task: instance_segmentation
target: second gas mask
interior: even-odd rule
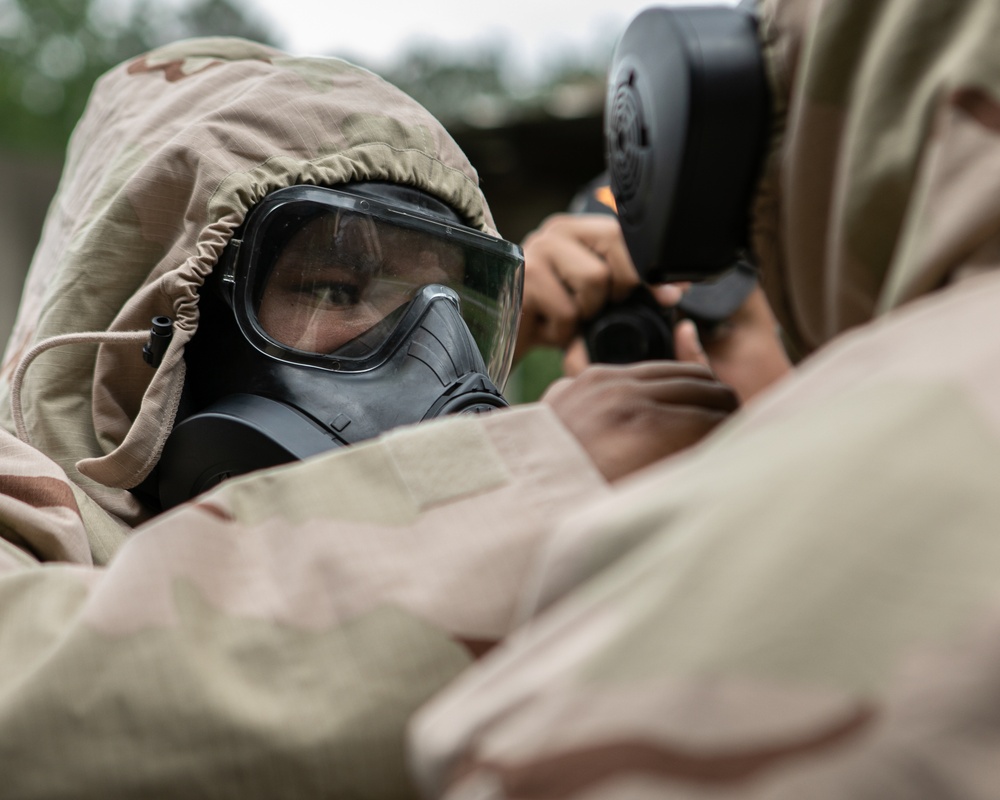
[[[164,509],[192,497],[230,476],[295,460],[373,437],[397,426],[454,413],[480,413],[508,405],[500,393],[510,369],[523,283],[523,258],[519,247],[465,226],[450,208],[423,192],[396,184],[362,183],[335,189],[299,185],[272,192],[253,208],[201,293],[199,330],[185,352],[188,368],[184,403],[156,471],[160,503]]]
[[[628,250],[641,277],[648,282],[704,280],[716,277],[746,255],[749,243],[750,206],[763,163],[772,123],[770,93],[752,2],[738,5],[651,7],[631,21],[617,46],[610,65],[605,114],[605,142],[612,189]]]

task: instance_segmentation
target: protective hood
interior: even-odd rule
[[[956,3],[949,0],[859,2],[854,0],[760,0],[761,31],[778,113],[771,157],[755,204],[754,245],[774,310],[793,344],[806,354],[840,333],[962,277],[958,265],[996,260],[988,245],[1000,229],[1000,99],[995,93],[1000,77],[996,32],[1000,29],[1000,6],[992,0]],[[958,168],[973,159],[982,167],[973,171]]]
[[[0,388],[0,421],[9,430],[16,428],[10,405],[15,368],[26,352],[40,343],[69,334],[149,331],[151,318],[162,315],[175,319],[174,334],[161,364],[155,370],[143,361],[140,336],[95,345],[85,335],[39,354],[20,380],[24,428],[31,443],[59,464],[100,506],[132,525],[148,514],[128,492],[155,466],[171,428],[184,380],[183,350],[198,325],[197,292],[250,207],[271,191],[292,184],[337,185],[354,181],[389,181],[423,189],[453,208],[469,226],[493,234],[493,222],[472,167],[442,126],[412,99],[365,70],[333,58],[294,58],[270,48],[238,39],[214,38],[178,42],[121,65],[98,81],[86,111],[71,140],[64,173],[29,274],[20,312],[5,358]]]

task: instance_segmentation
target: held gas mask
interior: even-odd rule
[[[610,304],[591,320],[584,332],[591,360],[618,363],[674,357],[673,327],[680,318],[693,319],[704,342],[710,339],[715,326],[736,311],[756,285],[756,271],[749,253],[750,203],[764,158],[770,123],[770,98],[751,0],[737,6],[657,7],[642,12],[630,23],[617,46],[610,65],[605,117],[605,145],[611,192],[629,253],[641,278],[647,283],[698,281],[675,309],[662,309],[644,285],[623,301]]]
[[[644,10],[630,23],[616,49],[610,66],[605,118],[606,155],[614,198],[629,252],[641,277],[648,282],[712,279],[747,255],[750,205],[763,162],[770,126],[770,95],[751,1],[732,6],[661,7]]]
[[[523,258],[519,247],[464,226],[452,210],[424,192],[395,184],[359,183],[335,189],[298,185],[270,193],[250,211],[201,293],[199,328],[185,355],[188,368],[183,405],[155,473],[161,506],[167,508],[189,499],[230,476],[284,463],[373,437],[394,427],[452,413],[480,413],[508,405],[500,393],[510,369],[523,283]]]

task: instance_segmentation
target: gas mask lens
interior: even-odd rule
[[[417,315],[406,312],[425,286],[442,286],[454,293],[463,319],[475,341],[491,379],[501,388],[509,372],[523,277],[523,261],[518,247],[461,225],[445,223],[411,212],[400,212],[374,200],[335,190],[301,186],[269,195],[248,224],[238,259],[245,272],[244,281],[237,276],[237,316],[245,334],[261,349],[282,359],[342,371],[362,371],[375,367],[405,341]]]
[[[349,212],[331,212],[303,222],[280,251],[266,273],[255,309],[262,328],[275,341],[290,348],[315,354],[331,354],[374,327],[412,299],[417,289],[427,284],[441,284],[459,291],[464,284],[464,258],[460,248],[424,234],[382,224],[372,219]]]

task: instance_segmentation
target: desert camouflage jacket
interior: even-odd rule
[[[799,348],[815,351],[790,378],[744,409],[692,451],[647,473],[563,525],[546,550],[526,606],[531,621],[417,714],[410,736],[414,761],[427,796],[458,798],[874,798],[990,798],[1000,793],[1000,238],[1000,6],[988,0],[762,0],[760,29],[778,105],[774,145],[755,207],[755,246],[774,309]]]
[[[527,563],[554,516],[605,490],[604,482],[552,413],[540,407],[418,425],[348,450],[230,482],[195,503],[153,518],[128,491],[150,472],[171,426],[184,380],[183,349],[198,323],[197,291],[247,209],[270,190],[294,183],[334,184],[367,179],[407,183],[437,195],[485,232],[493,225],[471,165],[430,114],[370,73],[334,59],[296,58],[238,39],[180,42],[124,64],[100,80],[72,140],[61,185],[49,213],[0,380],[0,727],[0,794],[4,797],[406,797],[412,792],[403,761],[404,725],[412,711],[509,630]],[[151,317],[172,316],[176,331],[162,364],[154,371],[140,356]]]

